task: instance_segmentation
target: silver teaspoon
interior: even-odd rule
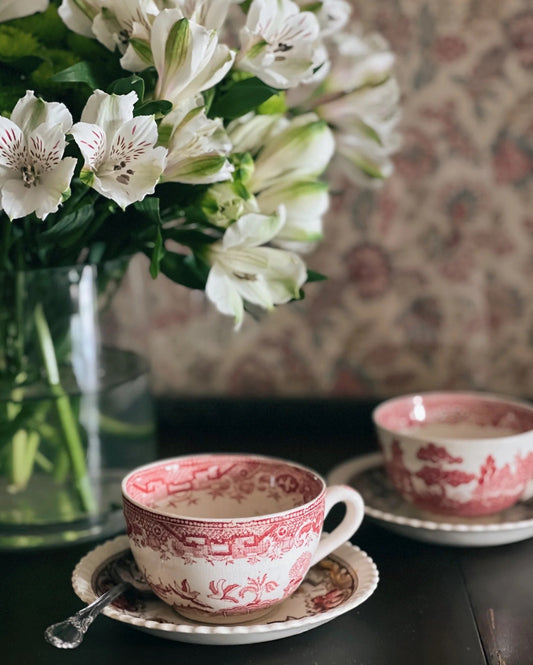
[[[88,629],[94,620],[102,611],[105,607],[125,591],[132,586],[129,582],[123,581],[114,586],[90,604],[67,619],[61,622],[49,626],[45,631],[44,635],[46,640],[52,645],[58,648],[69,649],[78,647],[81,643]]]

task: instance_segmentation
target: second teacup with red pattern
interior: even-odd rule
[[[364,504],[358,492],[347,486],[327,487],[323,478],[310,469],[289,461],[256,455],[206,454],[180,457],[159,461],[132,471],[122,482],[124,510],[131,549],[136,562],[155,594],[181,614],[195,620],[214,623],[235,623],[253,619],[292,594],[302,581],[309,568],[349,539],[359,527],[364,515]],[[346,510],[340,524],[330,533],[321,535],[325,517],[333,505],[344,502]]]
[[[432,512],[460,517],[474,517],[496,513],[533,494],[533,406],[527,402],[482,392],[428,392],[397,397],[381,403],[373,412],[373,419],[384,456],[385,466],[390,481],[403,498],[420,508]]]

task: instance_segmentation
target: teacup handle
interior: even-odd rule
[[[339,503],[344,503],[346,506],[346,512],[342,520],[338,526],[329,533],[324,534],[312,559],[311,566],[324,558],[342,544],[350,539],[360,526],[364,516],[364,503],[360,494],[354,489],[350,487],[342,485],[337,485],[326,488],[324,519],[333,506]]]

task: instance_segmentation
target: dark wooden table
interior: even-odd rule
[[[381,578],[376,592],[361,606],[318,628],[299,635],[272,642],[238,646],[206,646],[162,640],[102,616],[95,621],[82,645],[74,651],[58,651],[43,640],[45,626],[66,617],[82,606],[71,587],[69,578],[76,563],[94,544],[79,545],[58,549],[17,553],[0,553],[2,575],[0,585],[0,664],[5,665],[45,665],[71,663],[78,665],[142,665],[157,663],[219,665],[533,665],[533,539],[512,544],[486,548],[456,548],[423,543],[394,534],[367,520],[352,540],[375,560]],[[289,403],[168,403],[161,406],[161,456],[218,450],[236,452],[247,451],[295,459],[325,474],[338,463],[375,448],[369,417],[370,404],[296,401]]]

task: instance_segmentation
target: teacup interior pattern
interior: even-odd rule
[[[145,507],[166,514],[192,518],[226,519],[254,517],[282,512],[305,504],[318,496],[323,489],[323,481],[310,471],[299,467],[266,459],[231,455],[210,455],[178,459],[141,469],[129,477],[125,484],[125,490],[130,499]]]
[[[432,393],[410,396],[391,400],[376,409],[374,416],[376,424],[391,431],[416,435],[420,432],[424,436],[430,435],[434,438],[446,438],[451,436],[456,439],[492,438],[502,436],[509,436],[533,430],[533,410],[514,402],[463,393],[451,394]]]

